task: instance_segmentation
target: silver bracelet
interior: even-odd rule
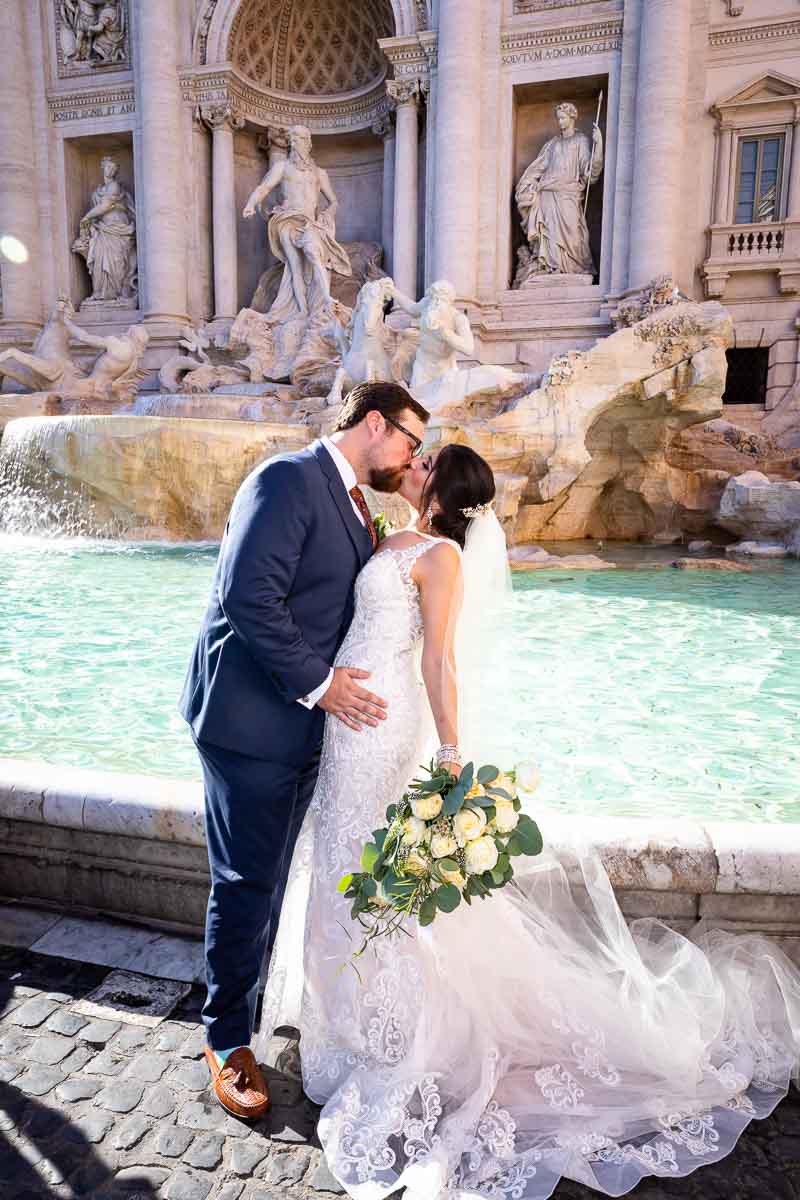
[[[458,746],[442,744],[436,752],[435,759],[437,766],[444,762],[452,762],[463,766]]]

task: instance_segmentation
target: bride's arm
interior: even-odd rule
[[[458,698],[454,640],[456,622],[461,603],[463,586],[460,556],[456,547],[441,543],[421,556],[415,564],[412,573],[419,588],[424,631],[423,636],[422,673],[441,746],[458,747]],[[456,762],[449,760],[442,763],[458,775],[460,767]]]

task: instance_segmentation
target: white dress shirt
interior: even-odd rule
[[[321,441],[333,460],[348,494],[357,484],[357,476],[351,464],[329,437],[322,437]],[[299,698],[297,702],[310,709],[317,704],[327,691],[333,678],[334,671],[332,667],[327,677],[319,687],[304,697]],[[350,496],[351,505],[360,523],[364,525],[364,519],[352,496]]]

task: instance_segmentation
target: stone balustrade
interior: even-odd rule
[[[202,788],[199,782],[107,773],[0,758],[0,896],[47,903],[65,911],[94,911],[188,932],[198,932],[203,926],[208,880],[204,837]],[[627,919],[657,918],[686,933],[702,917],[733,930],[769,933],[800,965],[800,826],[694,821],[655,815],[649,819],[573,817],[547,809],[534,800],[531,806],[542,826],[546,844],[556,852],[575,887],[583,883],[573,847],[587,841],[599,851]]]

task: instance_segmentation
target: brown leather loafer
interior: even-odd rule
[[[213,1051],[207,1046],[205,1054],[211,1073],[214,1090],[221,1106],[234,1116],[246,1119],[258,1119],[271,1107],[266,1082],[251,1050],[245,1046],[232,1051],[221,1068]]]

